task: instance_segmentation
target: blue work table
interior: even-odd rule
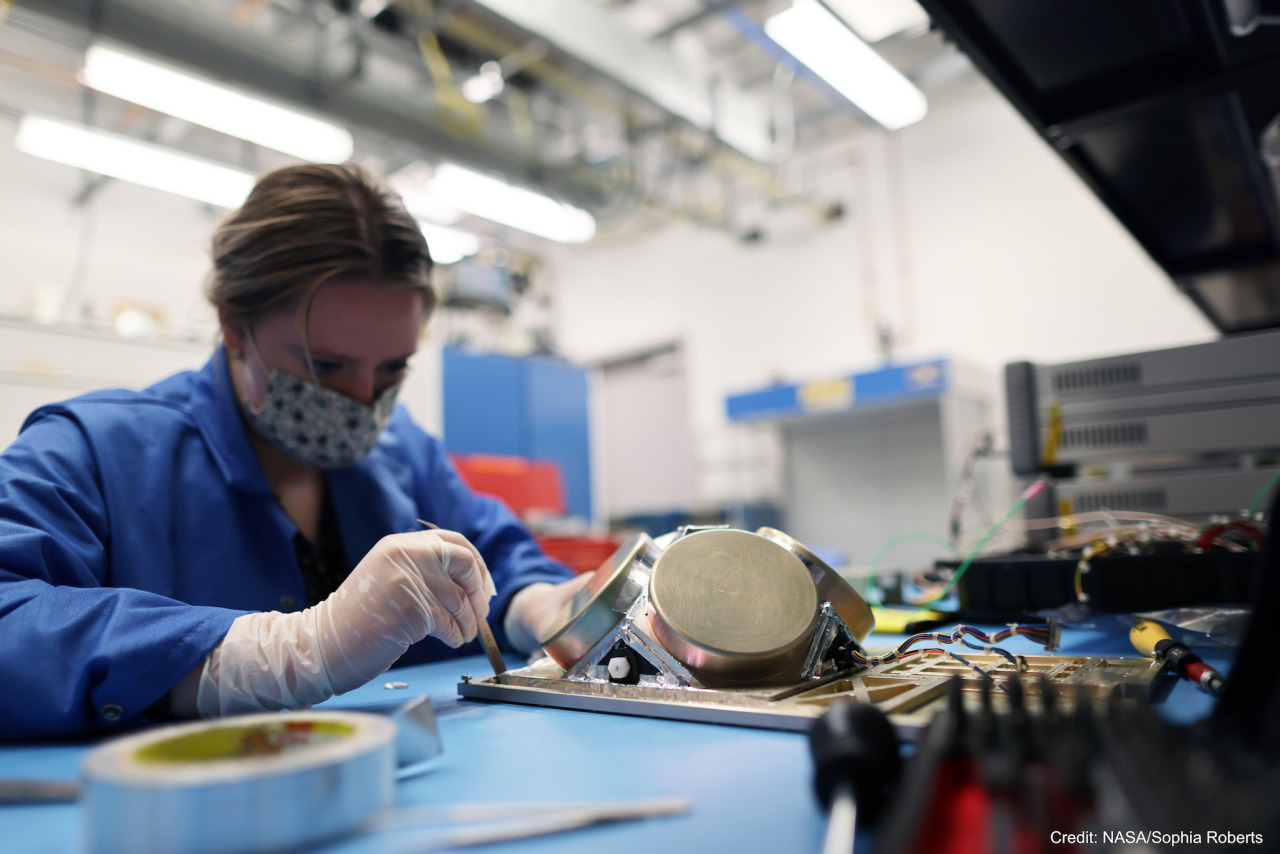
[[[431,695],[445,751],[426,774],[397,784],[397,806],[511,802],[598,802],[661,798],[688,798],[693,808],[685,815],[620,823],[494,846],[487,850],[530,852],[662,852],[819,852],[826,821],[813,796],[806,738],[801,734],[466,700],[457,697],[456,686],[462,674],[490,675],[487,659],[477,656],[396,670],[318,708],[386,712],[417,696]],[[79,808],[73,804],[0,805],[0,850],[10,854],[73,854],[83,850]],[[0,777],[75,781],[83,756],[99,742],[82,740],[0,745]],[[1095,655],[1133,655],[1124,638],[1100,632],[1066,631],[1062,652]],[[359,836],[312,850],[329,854],[404,851],[414,832]],[[1212,699],[1181,680],[1162,707],[1165,716],[1185,723],[1209,713]],[[1001,644],[1012,652],[1030,653],[1043,650],[1020,637]],[[903,638],[872,635],[868,647],[892,647]],[[1224,670],[1224,661],[1201,651],[1206,660]],[[388,681],[406,682],[407,689],[384,689]],[[868,850],[868,839],[860,833],[859,851]]]

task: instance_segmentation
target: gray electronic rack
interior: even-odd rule
[[[1280,454],[1280,330],[1232,336],[1216,342],[1053,365],[1019,362],[1006,365],[1006,393],[1013,472],[1027,477],[1049,471],[1054,477],[1053,510],[1075,512],[1118,510],[1160,513],[1195,520],[1242,511],[1271,477]]]

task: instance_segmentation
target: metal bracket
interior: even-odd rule
[[[820,676],[825,669],[826,660],[837,639],[842,634],[852,639],[850,632],[831,604],[823,601],[814,634],[800,674],[801,680],[809,680]]]
[[[701,687],[701,684],[685,666],[673,657],[654,639],[636,623],[648,610],[648,579],[655,559],[654,555],[646,554],[633,564],[626,588],[638,587],[640,592],[635,598],[622,621],[616,629],[593,646],[579,661],[566,671],[564,678],[577,682],[608,682],[610,678],[606,664],[601,664],[601,659],[618,643],[624,644],[656,669],[658,674],[645,674],[640,677],[640,684],[658,687]]]

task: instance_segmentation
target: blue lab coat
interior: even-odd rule
[[[201,370],[179,373],[143,391],[106,390],[38,409],[26,421],[17,440],[0,455],[0,740],[105,728],[144,712],[158,701],[220,641],[235,618],[246,612],[298,610],[307,604],[293,544],[297,528],[274,497],[254,451],[228,373],[225,350],[221,347]],[[375,447],[356,464],[326,473],[347,559],[353,567],[384,535],[420,529],[417,518],[460,532],[475,544],[490,567],[498,592],[492,603],[491,622],[502,644],[501,618],[514,592],[536,581],[561,582],[571,571],[547,558],[513,515],[497,501],[470,492],[436,440],[425,433],[400,406]],[[456,651],[431,637],[411,648],[401,663],[413,663],[477,651],[474,643]]]

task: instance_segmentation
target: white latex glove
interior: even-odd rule
[[[595,572],[590,572],[565,582],[554,584],[543,582],[534,583],[517,592],[512,598],[503,621],[503,627],[509,643],[518,651],[527,655],[541,648],[541,644],[559,613],[575,594],[588,584]]]
[[[222,641],[204,660],[191,710],[191,687],[196,671],[176,687],[170,700],[177,714],[195,712],[206,718],[251,711],[306,707],[359,686],[385,671],[413,644],[431,634],[454,648],[476,637],[478,621],[486,618],[495,588],[480,553],[460,534],[443,529],[386,536],[371,550],[336,591],[322,602],[300,613],[253,613],[237,618]]]

